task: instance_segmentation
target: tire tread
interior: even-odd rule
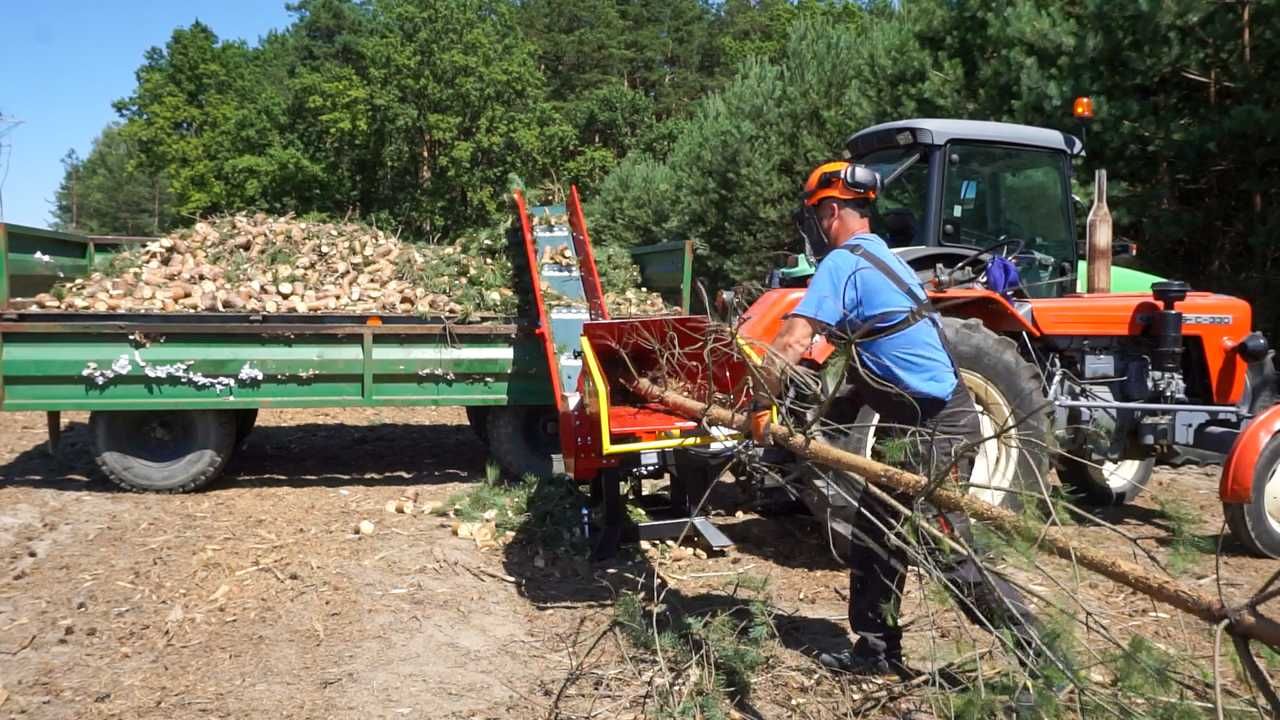
[[[92,433],[95,438],[93,453],[95,464],[107,479],[119,487],[130,492],[161,494],[179,494],[194,491],[204,487],[220,476],[234,451],[236,434],[236,419],[230,411],[190,411],[215,413],[214,421],[224,426],[217,431],[229,441],[223,444],[227,447],[209,449],[215,456],[214,462],[206,463],[197,476],[179,486],[164,488],[152,488],[135,485],[106,456],[109,450],[99,447],[96,438],[98,433]],[[91,429],[95,423],[110,422],[111,418],[99,411],[90,414]]]

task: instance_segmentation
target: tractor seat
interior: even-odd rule
[[[891,247],[904,247],[914,245],[917,225],[914,215],[910,209],[904,208],[898,208],[883,213],[881,217],[886,231],[885,242]]]

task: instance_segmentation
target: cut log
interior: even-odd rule
[[[1173,579],[1159,576],[1135,564],[1073,541],[1068,533],[1059,528],[1032,525],[1015,513],[980,500],[970,495],[936,487],[924,496],[935,506],[946,511],[961,511],[1008,537],[1032,543],[1037,549],[1071,562],[1211,624],[1229,621],[1227,631],[1236,636],[1262,642],[1275,649],[1280,649],[1280,624],[1264,615],[1255,606],[1229,607],[1216,598],[1183,586]],[[920,495],[930,485],[926,478],[829,445],[774,423],[769,428],[771,442],[813,462],[854,473],[882,487],[911,495]],[[750,416],[689,398],[641,378],[632,383],[632,389],[642,396],[689,418],[707,420],[711,425],[731,427],[745,433],[750,433]]]

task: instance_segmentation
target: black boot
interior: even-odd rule
[[[819,664],[830,670],[864,677],[893,676],[905,679],[914,675],[903,662],[901,656],[867,655],[851,650],[832,653],[821,653],[818,658]]]

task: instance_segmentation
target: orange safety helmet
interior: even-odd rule
[[[843,200],[874,200],[880,191],[881,181],[879,174],[865,166],[843,161],[835,161],[821,164],[811,172],[804,186],[804,205],[815,208],[822,200],[832,198]]]

